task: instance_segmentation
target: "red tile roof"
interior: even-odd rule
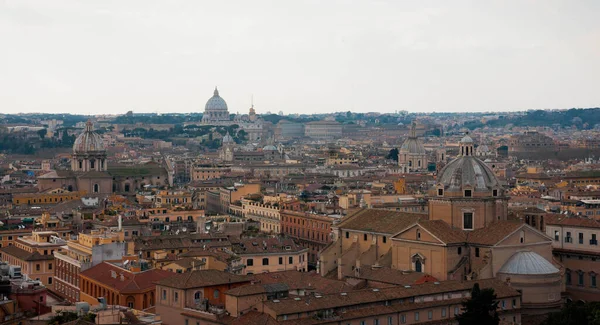
[[[155,286],[154,282],[173,275],[173,273],[168,271],[157,269],[153,269],[141,272],[134,273],[110,263],[104,262],[80,273],[81,276],[95,281],[104,284],[105,286],[113,288],[121,293],[134,293],[143,292],[154,288]],[[121,274],[123,274],[123,280],[121,280]]]

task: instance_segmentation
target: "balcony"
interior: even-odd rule
[[[589,245],[598,245],[598,243],[597,239],[590,239],[589,243],[591,244]]]

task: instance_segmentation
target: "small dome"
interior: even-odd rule
[[[263,147],[263,151],[275,151],[278,149],[275,146],[271,145],[267,145]]]
[[[559,270],[547,260],[535,252],[527,251],[520,251],[511,256],[511,258],[500,268],[499,273],[509,274],[530,275],[542,275],[559,273]]]
[[[466,185],[470,185],[477,191],[488,191],[501,186],[499,181],[489,166],[479,159],[473,156],[460,156],[449,163],[442,169],[438,177],[438,183],[442,184],[447,190],[460,190]]]
[[[460,142],[464,144],[469,143],[474,143],[473,139],[468,135],[465,135],[461,140]]]
[[[105,151],[104,143],[102,137],[97,133],[93,131],[93,125],[91,121],[86,122],[86,130],[76,138],[73,147],[73,154],[91,153],[96,152],[101,152]]]
[[[214,95],[207,102],[205,106],[205,111],[227,111],[228,109],[227,105],[223,98],[219,97],[219,93],[217,88],[215,88]]]
[[[490,150],[488,146],[484,144],[476,148],[477,152],[486,153],[490,152]]]

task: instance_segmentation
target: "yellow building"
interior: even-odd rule
[[[162,190],[157,193],[156,196],[155,202],[158,207],[163,207],[186,206],[192,206],[192,192],[179,190],[178,191],[168,190]]]
[[[11,265],[21,266],[21,274],[27,274],[29,278],[41,281],[44,286],[51,290],[55,289],[53,279],[55,268],[54,258],[53,254],[58,251],[62,251],[62,246],[66,245],[66,241],[60,238],[58,233],[53,231],[34,231],[30,236],[26,236],[19,238],[15,241],[14,245],[0,248],[1,259]]]
[[[82,191],[72,192],[61,188],[57,188],[38,193],[24,193],[14,194],[12,200],[13,204],[18,206],[23,205],[44,205],[57,204],[69,201],[79,199],[86,193]]]

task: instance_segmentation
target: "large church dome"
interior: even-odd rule
[[[219,96],[219,93],[217,88],[216,89],[215,87],[214,94],[207,102],[205,106],[205,110],[206,112],[213,111],[227,111],[228,109],[227,105],[224,99]]]
[[[460,141],[460,155],[455,159],[446,165],[439,173],[437,182],[439,188],[440,186],[448,192],[460,191],[466,188],[472,189],[476,192],[485,192],[497,190],[496,195],[499,195],[502,187],[498,179],[491,169],[486,163],[474,156],[473,147],[473,140],[467,135]]]
[[[91,121],[86,122],[86,128],[84,132],[79,135],[76,139],[73,146],[73,154],[80,154],[102,152],[106,151],[103,141],[102,137],[97,133],[93,131],[93,125]]]

